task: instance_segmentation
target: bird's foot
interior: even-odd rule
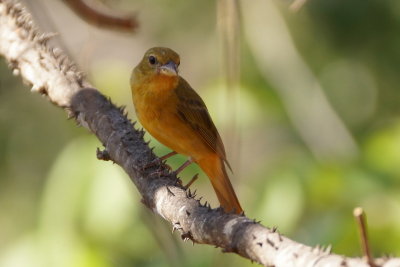
[[[157,165],[161,165],[162,164],[162,160],[161,162],[160,158],[155,158],[154,160],[149,163],[148,163],[142,167],[142,170],[144,170],[148,169]]]
[[[170,166],[166,164],[165,165],[165,160],[172,156],[176,155],[178,153],[174,151],[171,152],[159,158],[156,158],[151,162],[147,164],[143,167],[143,170],[145,170],[151,167],[153,167],[157,165],[162,165],[164,162],[164,164],[170,171],[172,170]]]
[[[163,175],[166,174],[161,170],[156,170],[158,171],[154,171],[150,173],[150,176],[155,176],[159,178]]]

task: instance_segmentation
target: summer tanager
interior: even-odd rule
[[[146,130],[160,142],[174,151],[165,157],[178,153],[188,156],[189,160],[178,170],[181,170],[192,162],[197,163],[209,178],[221,205],[226,212],[234,212],[239,213],[243,211],[226,172],[225,163],[229,166],[221,138],[214,124],[202,99],[178,73],[178,67],[180,63],[180,58],[178,54],[169,48],[155,47],[148,50],[141,61],[134,69],[131,76],[131,85],[133,101],[138,119]]]

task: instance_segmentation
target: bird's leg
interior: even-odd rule
[[[188,166],[192,163],[193,163],[193,160],[190,156],[187,161],[183,163],[180,167],[173,172],[176,175],[180,173],[182,171]],[[184,186],[182,185],[182,181],[178,178],[179,182],[180,186],[181,184],[185,190],[187,190],[198,178],[198,174],[195,174],[188,183]]]
[[[160,158],[161,161],[165,160],[171,157],[172,156],[176,155],[178,153],[174,151],[171,152],[161,157]]]
[[[160,164],[165,160],[172,156],[176,155],[178,153],[174,151],[171,152],[159,158],[157,158],[151,162],[147,164],[142,168],[145,169],[146,169],[154,166],[158,164]]]
[[[198,174],[195,174],[189,182],[184,186],[183,186],[186,191],[198,178]]]
[[[173,172],[176,175],[180,173],[182,171],[193,162],[193,160],[190,156],[187,161],[183,163],[180,167]]]
[[[177,154],[178,153],[174,151],[170,151],[172,152],[168,153],[165,155],[159,158],[161,162],[162,162],[167,159]],[[169,169],[170,171],[171,169],[171,167],[169,165],[165,164]]]

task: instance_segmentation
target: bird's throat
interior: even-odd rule
[[[178,83],[178,76],[171,76],[160,74],[155,74],[151,80],[150,78],[149,85],[152,90],[161,91],[171,91],[176,88],[176,87]]]

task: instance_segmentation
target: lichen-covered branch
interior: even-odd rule
[[[18,4],[11,0],[0,0],[0,54],[4,56],[15,74],[20,74],[26,83],[32,86],[32,91],[38,92],[46,96],[54,104],[67,110],[69,114],[98,137],[105,147],[105,151],[98,151],[98,158],[114,161],[124,169],[137,187],[143,199],[144,204],[172,224],[173,229],[179,231],[183,239],[202,244],[208,244],[222,248],[226,252],[233,252],[267,266],[368,266],[367,262],[360,258],[350,258],[330,253],[329,249],[312,248],[288,239],[272,229],[267,228],[244,216],[224,213],[222,209],[212,209],[206,204],[201,204],[190,191],[186,191],[164,164],[159,163],[149,168],[143,168],[149,163],[157,159],[143,139],[144,132],[136,129],[119,108],[115,107],[112,103],[91,86],[77,70],[75,66],[58,50],[50,48],[46,43],[50,35],[40,34],[35,28],[29,14]],[[378,266],[400,266],[400,258],[382,258],[374,260]]]

